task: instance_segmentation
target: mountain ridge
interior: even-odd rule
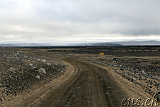
[[[160,45],[160,41],[151,40],[149,41],[129,41],[113,42],[99,42],[91,43],[93,42],[85,43],[79,43],[64,45],[67,46],[147,46]],[[54,43],[46,43],[48,44],[44,43],[3,43],[1,44],[0,45],[0,46],[5,47],[29,47],[36,46],[34,47],[39,46],[58,46],[56,45],[51,45]]]

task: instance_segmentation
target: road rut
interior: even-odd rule
[[[127,94],[121,88],[113,79],[105,69],[98,67],[94,65],[83,62],[82,62],[75,60],[66,60],[73,65],[77,73],[74,77],[69,79],[69,80],[64,83],[59,87],[48,95],[46,99],[38,103],[31,105],[33,106],[42,107],[46,106],[44,107],[120,107],[122,99],[127,97]]]

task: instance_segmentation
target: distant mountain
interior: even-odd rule
[[[58,44],[53,45],[44,43],[6,43],[0,44],[0,46],[5,47],[34,47],[38,46],[36,47],[41,46],[145,46],[149,45],[147,46],[154,45],[160,45],[160,41],[155,41],[151,40],[153,41],[130,41],[114,42],[105,42],[89,43],[83,43],[67,44],[63,45],[65,44],[56,45]]]
[[[85,43],[81,45],[88,46],[141,46],[154,45],[160,45],[160,41],[123,41],[121,42],[109,42],[95,43]]]
[[[139,45],[137,46],[142,45],[160,45],[160,41],[155,41],[151,40],[153,41],[131,41],[117,42],[117,43],[122,45],[126,45],[130,46],[131,45],[135,46],[136,44],[136,46]]]
[[[102,43],[89,43],[81,44],[84,46],[123,46],[120,44],[114,43],[104,42]]]
[[[0,44],[0,46],[5,47],[25,47],[38,46],[51,46],[47,44],[43,44],[29,43],[7,43],[5,44]]]

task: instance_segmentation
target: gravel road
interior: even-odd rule
[[[122,99],[127,97],[127,95],[126,93],[112,77],[105,69],[98,67],[94,65],[83,62],[82,62],[75,60],[67,59],[66,61],[70,63],[74,68],[74,76],[72,76],[67,80],[59,86],[54,90],[49,92],[51,94],[46,95],[44,99],[42,101],[42,99],[35,103],[33,103],[30,105],[28,106],[41,107],[62,107],[60,106],[69,107],[120,107]]]

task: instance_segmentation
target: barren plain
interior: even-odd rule
[[[145,47],[49,47],[15,48],[0,48],[0,106],[5,107],[73,107],[113,107],[136,106],[149,107],[154,106],[158,107],[160,100],[160,47],[151,47],[147,46]],[[99,55],[99,53],[104,53],[104,55]]]

